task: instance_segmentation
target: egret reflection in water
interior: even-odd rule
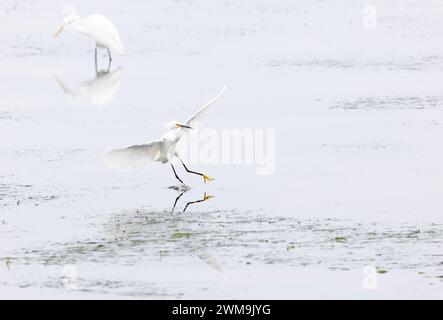
[[[204,202],[213,198],[215,197],[211,195],[207,195],[206,192],[205,192],[202,198],[192,201],[188,201],[181,212],[184,213],[185,213],[189,206],[199,203]],[[174,213],[175,210],[179,201],[182,197],[189,189],[183,189],[185,190],[180,190],[180,192],[178,196],[176,198],[171,212]]]
[[[69,96],[86,100],[90,105],[99,107],[108,105],[114,98],[118,92],[120,87],[122,74],[123,74],[124,67],[120,66],[112,71],[107,70],[97,71],[95,79],[85,81],[78,85],[76,89],[71,89],[66,85],[64,81],[57,77],[56,80],[65,94]]]

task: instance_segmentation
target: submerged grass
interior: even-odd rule
[[[172,234],[171,238],[175,239],[180,238],[188,238],[192,236],[193,234],[190,232],[174,232],[176,233]]]
[[[338,242],[339,242],[343,243],[347,241],[347,238],[342,236],[338,237],[335,237],[335,241]]]

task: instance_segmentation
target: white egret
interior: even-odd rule
[[[74,6],[66,6],[63,10],[63,18],[61,26],[54,36],[55,39],[63,30],[75,30],[88,36],[96,42],[95,55],[95,61],[97,66],[97,48],[106,48],[108,53],[109,61],[112,61],[111,53],[109,49],[116,51],[119,55],[124,55],[125,51],[125,48],[120,39],[118,30],[112,22],[101,14],[93,14],[86,17],[82,17],[78,15]]]
[[[172,121],[166,124],[167,132],[158,140],[146,144],[130,146],[126,148],[113,150],[105,154],[103,159],[105,164],[111,168],[123,170],[128,169],[135,169],[140,168],[152,162],[157,161],[163,163],[170,163],[176,179],[183,183],[183,181],[179,178],[172,162],[178,159],[188,173],[200,175],[205,183],[214,179],[205,174],[189,170],[176,151],[176,147],[180,140],[193,130],[198,130],[212,105],[224,92],[226,87],[224,86],[220,93],[205,104],[187,120],[184,124],[178,121]]]

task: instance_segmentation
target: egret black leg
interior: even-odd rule
[[[214,179],[202,173],[196,172],[188,169],[182,160],[177,156],[177,157],[180,161],[184,167],[187,172],[190,173],[202,176],[204,181],[205,184],[208,180],[209,181],[215,180]]]
[[[95,51],[95,69],[97,74],[98,72],[97,57],[98,52],[97,52],[98,50],[96,46]]]
[[[172,209],[171,213],[174,213],[174,211],[176,207],[178,201],[183,195],[187,190],[185,190],[179,194],[176,198]]]
[[[204,174],[202,173],[196,172],[188,169],[183,161],[179,158],[180,161],[184,167],[187,172],[190,173],[202,176],[204,176]]]
[[[205,192],[203,199],[195,201],[189,202],[188,202],[182,212],[183,214],[187,210],[188,206],[194,204],[207,201],[208,200],[214,197],[212,196],[207,196],[207,195]]]
[[[108,47],[107,49],[109,60],[110,63],[112,60],[111,53]]]
[[[108,65],[106,72],[107,73],[109,73],[111,65],[111,60],[109,60]]]
[[[172,163],[171,162],[171,166],[173,171],[176,178],[177,179],[183,184],[185,184],[183,182],[178,176]]]

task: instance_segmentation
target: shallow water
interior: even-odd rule
[[[443,254],[443,218],[441,214],[443,113],[440,80],[443,67],[441,5],[436,1],[390,1],[376,4],[380,15],[377,30],[367,31],[362,28],[362,2],[340,0],[329,4],[319,1],[165,1],[154,3],[133,0],[130,6],[120,1],[75,1],[80,13],[103,12],[116,23],[129,53],[123,58],[115,56],[107,74],[107,58],[100,53],[99,74],[95,73],[92,43],[78,34],[65,32],[56,40],[51,38],[62,16],[58,1],[4,1],[0,6],[0,137],[0,297],[61,297],[226,298],[255,297],[388,298],[393,297],[442,298]],[[136,172],[121,172],[108,169],[100,159],[107,150],[158,138],[162,133],[162,123],[175,119],[185,119],[200,105],[216,94],[226,82],[227,91],[210,113],[205,126],[219,130],[235,128],[276,129],[276,171],[270,176],[256,176],[255,165],[191,165],[217,178],[208,185],[179,169],[179,174],[191,187],[171,210],[179,193],[167,188],[176,183],[169,167],[158,164]],[[369,265],[377,269],[378,288],[374,290],[362,289],[363,269]],[[76,288],[67,287],[63,280],[63,267],[76,266]],[[205,193],[216,197],[190,205],[185,213],[181,213],[188,202],[201,200]]]

